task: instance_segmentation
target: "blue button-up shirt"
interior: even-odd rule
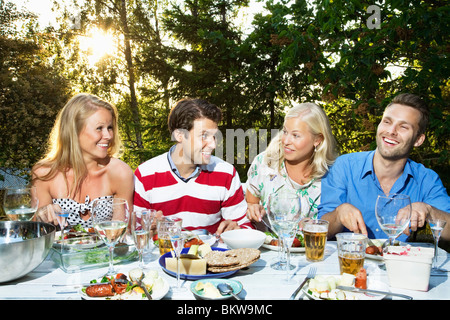
[[[379,225],[375,216],[375,204],[378,195],[384,194],[373,167],[373,159],[375,151],[346,154],[338,157],[327,175],[322,180],[322,194],[318,217],[322,217],[326,213],[330,212],[343,203],[350,203],[361,211],[368,233],[369,238],[388,238]],[[412,202],[423,202],[443,211],[450,212],[450,198],[437,173],[412,160],[408,159],[402,174],[393,185],[390,192],[409,195]],[[405,241],[407,237],[403,233],[397,240]]]

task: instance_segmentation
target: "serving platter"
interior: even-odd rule
[[[212,278],[223,278],[234,274],[239,270],[233,270],[231,271],[224,272],[218,273],[214,273],[209,271],[204,275],[198,275],[180,274],[180,279],[192,280],[196,280]],[[159,259],[159,264],[164,271],[165,272],[170,275],[174,277],[176,277],[176,272],[171,271],[166,268],[165,259],[167,257],[172,257],[172,252],[170,252],[163,254]],[[222,248],[218,247],[212,247],[210,248],[214,251],[228,251],[229,249]],[[190,248],[183,248],[183,249],[181,253],[183,254],[188,252]]]
[[[345,291],[341,290],[336,290],[345,292],[345,300],[379,300],[383,299],[386,295],[382,294],[378,294],[358,292]],[[374,279],[369,276],[367,278],[367,288],[369,289],[389,292],[389,285],[376,279]],[[313,300],[340,300],[336,298],[322,298],[310,292],[309,287],[309,280],[302,289],[302,292],[309,298]],[[341,276],[337,275],[331,275],[339,280]],[[330,276],[324,275],[325,278]]]
[[[131,295],[127,296],[127,294],[117,295],[113,297],[92,297],[88,296],[85,292],[86,286],[79,289],[79,293],[83,300],[123,300],[147,300],[144,294],[137,297]],[[170,287],[167,281],[163,278],[159,277],[163,281],[163,286],[156,290],[152,290],[151,294],[152,300],[160,300],[166,296],[169,291]],[[98,283],[100,283],[101,279],[97,279]]]

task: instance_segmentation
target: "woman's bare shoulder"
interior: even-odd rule
[[[110,162],[108,165],[109,169],[108,171],[111,176],[119,178],[125,178],[132,177],[133,175],[133,171],[129,165],[123,161],[119,159],[115,158],[111,158]]]

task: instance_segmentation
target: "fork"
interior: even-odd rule
[[[290,299],[290,300],[294,300],[299,291],[300,291],[307,281],[314,278],[316,274],[317,270],[316,267],[310,267],[310,268],[306,277],[304,280],[291,296]]]

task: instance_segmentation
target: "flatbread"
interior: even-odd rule
[[[229,259],[234,258],[238,260],[237,264],[225,266],[221,266],[209,264],[207,259],[207,267],[208,271],[215,273],[225,272],[229,271],[238,270],[247,267],[257,261],[260,257],[260,252],[258,249],[250,248],[241,248],[239,249],[234,249],[226,251],[213,251],[221,254],[215,255],[218,256],[220,255],[225,256]]]
[[[232,254],[228,254],[229,251],[212,251],[205,255],[204,259],[206,260],[208,266],[215,267],[226,267],[236,265],[238,265],[240,261],[239,260],[236,256]]]

